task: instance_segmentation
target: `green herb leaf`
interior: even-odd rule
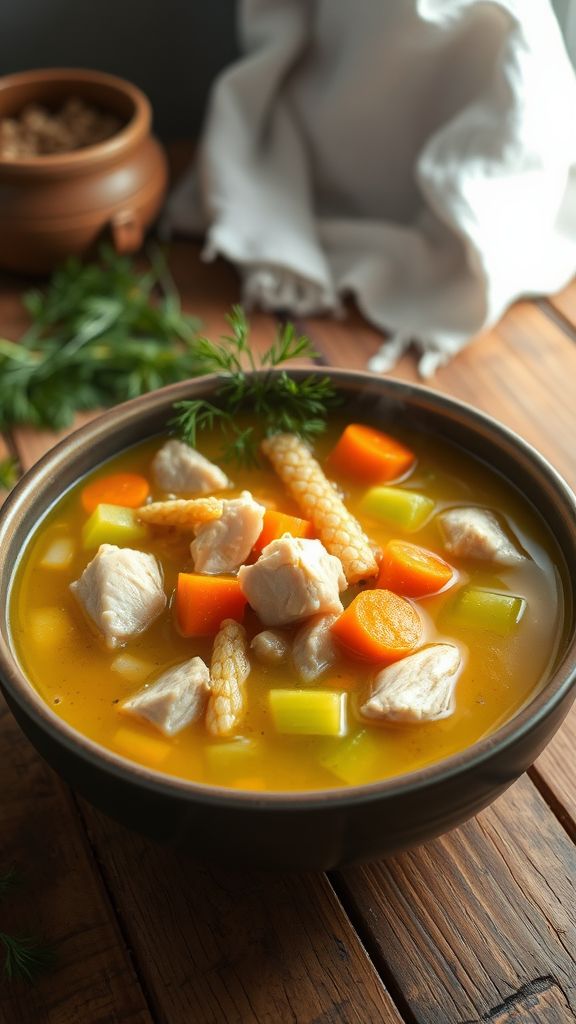
[[[184,441],[195,447],[198,435],[204,430],[220,429],[224,440],[222,456],[225,461],[234,461],[242,465],[258,465],[258,445],[263,436],[279,432],[294,433],[309,441],[325,429],[328,410],[336,404],[336,395],[330,379],[314,373],[298,381],[285,372],[271,373],[288,360],[297,357],[313,357],[315,353],[308,338],[297,335],[291,322],[281,326],[271,346],[257,362],[250,347],[248,322],[242,309],[236,305],[228,319],[233,334],[217,343],[203,337],[198,339],[197,350],[205,364],[225,377],[215,392],[219,405],[202,400],[182,401],[174,404],[176,415],[169,424]],[[245,427],[238,418],[245,412],[252,412],[259,422],[259,428]],[[244,370],[244,364],[251,370],[264,369],[268,371],[251,377]]]
[[[211,369],[196,348],[198,321],[181,310],[179,297],[162,254],[157,248],[150,253],[150,267],[142,273],[137,272],[133,261],[104,246],[96,263],[83,264],[72,259],[53,274],[46,292],[35,290],[27,293],[22,301],[34,322],[18,343],[0,338],[0,430],[23,424],[58,429],[69,426],[76,411],[108,406]]]
[[[16,459],[8,458],[0,461],[0,490],[8,491],[15,485],[18,475],[18,469]],[[3,886],[3,878],[8,876],[0,876],[0,899],[2,898]]]

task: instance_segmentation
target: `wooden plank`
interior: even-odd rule
[[[168,1024],[278,1024],[287,1020],[304,1024],[400,1024],[402,1020],[323,875],[279,874],[216,870],[208,871],[175,852],[157,847],[117,826],[83,803],[91,839],[102,860],[102,865],[123,919],[138,963],[146,964],[148,991],[157,1002],[158,1017]]]
[[[576,378],[576,344],[534,304],[523,302],[515,305],[495,328],[474,341],[446,367],[440,369],[431,383],[437,390],[469,402],[508,425],[536,447],[555,465],[572,487],[576,487],[576,456],[573,442],[576,426],[576,414],[572,383]],[[572,765],[572,753],[576,746],[576,706],[569,714],[563,727],[538,761],[535,781],[542,780],[543,791],[549,793],[557,810],[574,830],[576,826],[576,777]],[[367,359],[381,343],[381,336],[352,313],[349,321],[331,323],[323,319],[308,320],[304,326],[328,362],[365,370]],[[404,357],[390,376],[418,381],[415,358],[411,354]]]
[[[43,936],[56,952],[55,966],[32,988],[21,983],[0,984],[0,1024],[78,1024],[79,1020],[97,1024],[152,1024],[152,1020],[86,840],[76,807],[68,791],[35,752],[19,730],[0,695],[0,874],[13,865],[23,880],[0,907],[0,927],[10,934]]]
[[[458,830],[419,849],[384,862],[345,870],[334,875],[334,884],[348,910],[362,922],[361,932],[375,959],[387,962],[417,1024],[470,1024],[482,1021],[501,1024],[565,1024],[576,1021],[576,924],[573,912],[576,869],[573,845],[526,776],[492,806]]]

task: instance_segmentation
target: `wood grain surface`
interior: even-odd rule
[[[0,869],[16,862],[25,878],[1,916],[14,930],[41,932],[57,946],[57,966],[33,988],[0,986],[0,1024],[145,1024],[262,1024],[389,1024],[563,1024],[576,1021],[574,905],[576,802],[573,761],[576,738],[576,718],[573,713],[533,770],[480,816],[449,835],[391,860],[324,875],[278,875],[209,871],[122,829],[76,798],[39,759],[2,705],[0,716]],[[572,484],[576,483],[574,381],[576,366],[576,300],[572,288],[547,303],[522,303],[435,377],[434,386],[490,412],[518,431],[547,455]],[[210,336],[225,330],[225,311],[239,298],[238,281],[230,267],[202,263],[197,246],[182,242],[171,246],[170,261],[187,309],[201,317]],[[324,363],[363,369],[382,339],[353,312],[342,322],[313,318],[305,323]],[[17,300],[23,282],[5,279],[0,285],[0,334],[15,338],[25,323]],[[55,441],[52,435],[18,429],[10,440],[26,469]],[[275,327],[273,319],[259,315],[252,321],[256,348],[268,345]],[[416,380],[416,360],[408,354],[393,375]]]

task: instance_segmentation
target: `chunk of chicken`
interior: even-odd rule
[[[215,736],[229,736],[239,724],[245,712],[245,683],[249,675],[251,667],[247,652],[246,632],[241,624],[231,619],[224,619],[214,641],[210,670],[211,684],[212,690],[207,710],[206,723],[209,733]]]
[[[262,530],[265,507],[254,500],[249,491],[243,491],[240,497],[222,501],[222,515],[217,519],[198,525],[195,529],[196,537],[190,548],[195,571],[201,573],[216,574],[236,571],[247,558]]]
[[[301,679],[306,682],[311,682],[315,680],[338,659],[339,653],[332,636],[330,628],[338,616],[334,614],[318,616],[304,625],[297,633],[293,643],[292,654],[295,667]]]
[[[256,657],[261,663],[269,665],[276,665],[281,663],[286,660],[290,650],[290,644],[288,638],[277,632],[270,630],[266,630],[255,635],[250,644],[250,648]]]
[[[319,613],[340,613],[344,610],[338,593],[346,588],[346,580],[339,558],[329,554],[319,540],[295,538],[287,534],[265,546],[256,564],[241,567],[238,576],[242,592],[265,625],[282,625],[299,621]]]
[[[361,709],[361,714],[368,718],[382,719],[406,722],[419,722],[437,720],[447,717],[454,712],[454,692],[461,664],[461,656],[457,647],[449,644],[437,644],[425,648],[383,669],[375,678],[373,692]]]
[[[453,556],[493,562],[497,564],[508,566],[516,564],[523,559],[523,555],[504,531],[495,515],[488,510],[476,507],[462,507],[450,509],[439,516],[439,520],[445,549]]]
[[[173,439],[165,443],[155,455],[151,467],[153,477],[157,485],[165,492],[177,494],[189,494],[196,493],[205,494],[228,487],[229,481],[223,471],[193,448],[181,441]]]
[[[193,658],[168,670],[152,683],[147,685],[132,697],[121,703],[120,710],[124,713],[146,719],[168,737],[174,736],[192,722],[196,721],[204,714],[210,691],[210,676],[208,668],[200,657]]]
[[[91,562],[87,565],[79,579],[70,585],[71,591],[105,638],[107,646],[112,649],[122,645],[128,638],[144,631],[159,616],[166,606],[166,596],[164,592],[161,571],[156,558],[151,554],[107,544],[102,544]]]

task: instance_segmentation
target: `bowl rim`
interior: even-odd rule
[[[460,752],[411,772],[360,785],[296,791],[243,791],[180,778],[134,762],[83,735],[54,712],[27,679],[14,653],[0,631],[0,684],[14,702],[21,706],[37,727],[82,760],[130,784],[140,785],[159,796],[239,809],[298,811],[392,799],[432,787],[477,769],[496,753],[503,752],[529,733],[561,704],[576,682],[576,620],[568,642],[551,675],[540,691],[496,730]],[[13,574],[3,571],[6,557],[6,537],[24,505],[29,503],[77,445],[94,444],[112,428],[120,430],[187,396],[194,385],[199,385],[205,395],[223,379],[215,373],[172,384],[111,408],[62,439],[22,476],[0,510],[0,581],[6,579],[6,624],[8,634],[10,597]],[[487,430],[492,442],[497,438],[518,450],[549,481],[561,503],[576,523],[576,496],[562,476],[540,452],[512,430],[470,404],[422,385],[359,371],[322,367],[321,374],[333,378],[337,386],[364,393],[388,394],[399,399],[414,397],[423,409],[463,416],[471,427]],[[310,367],[289,369],[296,376],[310,375]],[[576,530],[573,555],[576,559]]]
[[[120,129],[107,139],[69,152],[8,159],[0,157],[0,173],[8,171],[25,171],[30,172],[46,170],[54,172],[79,170],[114,157],[146,136],[150,130],[152,117],[151,105],[146,95],[133,83],[119,76],[91,69],[58,67],[17,72],[0,76],[0,95],[14,87],[28,83],[47,84],[51,82],[90,83],[114,89],[132,101],[133,110],[127,122]]]

